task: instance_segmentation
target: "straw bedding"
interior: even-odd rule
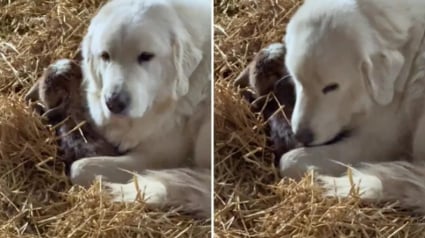
[[[215,165],[215,233],[217,237],[386,237],[425,237],[425,224],[422,219],[410,217],[405,213],[394,208],[395,204],[368,204],[359,200],[354,189],[352,198],[342,200],[321,198],[320,189],[312,185],[312,178],[310,174],[302,181],[297,183],[279,178],[273,163],[273,156],[266,144],[267,137],[264,132],[264,121],[260,115],[251,112],[248,106],[231,84],[257,51],[268,44],[281,41],[289,18],[302,2],[298,0],[266,0],[262,1],[224,0],[215,2]]]
[[[104,1],[98,0],[0,0],[0,237],[110,237],[208,237],[210,232],[209,221],[197,221],[172,211],[166,211],[147,209],[142,202],[131,204],[112,203],[97,183],[88,190],[71,186],[64,172],[64,165],[57,160],[57,147],[53,128],[43,125],[40,118],[29,109],[22,97],[48,64],[60,58],[76,58],[79,45],[91,16]]]

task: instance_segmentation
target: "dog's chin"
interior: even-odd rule
[[[147,113],[143,112],[144,113],[140,112],[128,111],[130,112],[128,112],[123,115],[122,116],[128,119],[138,119],[144,117],[144,115]]]
[[[145,117],[147,113],[148,114],[151,109],[151,106],[147,104],[139,104],[136,106],[134,106],[127,109],[123,112],[119,114],[112,114],[111,117],[113,117],[119,120],[124,120],[139,119]]]
[[[125,112],[118,114],[112,114],[112,112],[109,116],[110,121],[111,120],[120,121],[126,121],[143,118],[145,114],[134,113],[130,111],[131,112]]]
[[[132,118],[128,115],[124,113],[122,114],[110,114],[109,118],[110,120],[121,121],[128,120]]]
[[[348,130],[344,129],[345,130],[342,130],[333,137],[330,138],[332,139],[325,140],[321,142],[320,141],[315,143],[312,143],[304,146],[308,147],[314,147],[321,146],[330,145],[338,143],[342,141],[348,137],[350,136],[351,132],[352,131]]]

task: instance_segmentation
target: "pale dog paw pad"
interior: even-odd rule
[[[112,197],[112,201],[121,202],[133,202],[138,199],[138,197],[142,198],[148,204],[163,204],[167,194],[165,185],[159,181],[149,178],[139,178],[137,182],[130,182],[125,184],[104,182],[103,184],[108,193]]]
[[[360,172],[353,172],[351,176],[347,175],[342,176],[338,177],[319,175],[316,177],[316,181],[324,191],[322,196],[329,197],[337,197],[341,198],[350,196],[352,191],[358,191],[359,196],[363,199],[378,199],[382,197],[383,188],[381,180],[377,177],[372,175],[365,174]]]

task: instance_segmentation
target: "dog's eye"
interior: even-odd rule
[[[138,61],[141,65],[141,63],[150,61],[154,56],[154,54],[146,52],[141,52],[143,53],[139,54],[138,59]]]
[[[326,94],[339,88],[339,85],[335,83],[333,83],[328,85],[322,89],[323,94]]]
[[[105,51],[104,50],[101,54],[102,61],[103,60],[107,62],[110,60],[110,55]]]

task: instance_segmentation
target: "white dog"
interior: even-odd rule
[[[317,171],[319,183],[325,188],[326,195],[337,196],[348,196],[352,186],[349,175],[343,175],[348,165],[353,166],[353,181],[359,188],[361,196],[366,199],[399,200],[402,206],[415,209],[419,212],[425,213],[425,204],[422,200],[425,195],[425,136],[425,1],[419,0],[308,0],[299,9],[288,24],[285,40],[287,48],[286,65],[294,81],[297,98],[291,123],[296,137],[307,146],[293,150],[282,156],[280,163],[281,175],[298,179],[309,170]]]
[[[117,201],[132,201],[139,196],[143,196],[147,204],[181,206],[183,211],[204,217],[210,217],[211,192],[210,159],[211,147],[210,91],[211,77],[211,2],[207,0],[112,0],[105,4],[93,18],[82,44],[84,82],[89,112],[94,122],[109,141],[117,145],[121,152],[125,152],[123,156],[84,158],[74,163],[71,168],[71,178],[73,183],[88,187],[99,175],[105,180],[110,192]],[[134,172],[136,181],[130,181]]]

